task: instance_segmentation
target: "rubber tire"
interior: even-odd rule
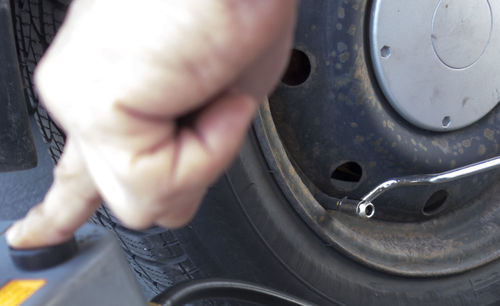
[[[116,233],[139,280],[154,294],[175,283],[191,279],[206,277],[229,277],[259,283],[285,291],[321,305],[338,304],[359,305],[492,305],[500,303],[500,262],[494,262],[488,265],[460,275],[433,279],[403,278],[382,273],[356,263],[322,242],[305,224],[289,204],[274,180],[273,175],[266,163],[254,133],[251,131],[234,163],[214,186],[210,188],[201,208],[192,222],[182,230],[170,231],[155,227],[143,232],[137,232],[126,229],[103,207],[97,213],[93,220]],[[31,90],[31,79],[33,68],[50,39],[50,35],[40,36],[63,20],[59,11],[66,5],[60,1],[32,0],[28,1],[15,1],[16,28],[20,61],[27,87]],[[40,106],[36,115],[43,134],[52,147],[51,154],[57,161],[65,137]],[[220,303],[207,301],[206,305]]]

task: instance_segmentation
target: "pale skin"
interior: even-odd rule
[[[245,135],[256,108],[277,83],[286,65],[292,41],[297,3],[293,0],[74,0],[68,16],[54,42],[36,69],[35,80],[39,96],[48,110],[67,135],[65,150],[54,172],[54,182],[42,203],[30,210],[26,217],[13,225],[7,233],[8,244],[16,248],[32,248],[57,244],[66,240],[93,214],[103,200],[117,217],[127,226],[134,229],[143,229],[153,225],[175,228],[185,225],[194,215],[207,189],[230,163]]]

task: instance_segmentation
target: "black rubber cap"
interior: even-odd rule
[[[22,270],[33,271],[47,269],[62,263],[73,257],[78,252],[78,247],[75,238],[73,237],[66,241],[57,245],[46,247],[31,249],[17,249],[9,247],[10,255],[16,267]]]

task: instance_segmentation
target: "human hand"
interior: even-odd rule
[[[17,248],[30,248],[56,244],[65,240],[92,215],[103,199],[118,218],[127,226],[134,229],[142,229],[155,224],[171,228],[181,227],[192,218],[207,188],[228,165],[236,153],[257,106],[274,86],[286,65],[293,35],[296,0],[185,0],[181,1],[147,0],[138,2],[130,0],[75,0],[66,20],[52,45],[38,66],[35,77],[39,95],[53,117],[68,135],[65,150],[54,172],[54,183],[42,203],[32,209],[25,218],[12,226],[7,233],[8,244]]]

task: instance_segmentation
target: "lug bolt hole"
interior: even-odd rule
[[[391,54],[391,48],[388,46],[383,46],[380,51],[381,52],[381,56],[384,58],[389,58]]]
[[[297,49],[293,49],[291,55],[289,63],[285,73],[282,79],[283,83],[289,86],[297,86],[303,84],[309,77],[311,73],[311,64],[308,55],[304,52]]]
[[[422,210],[423,214],[428,216],[433,215],[439,212],[444,208],[444,204],[445,204],[449,196],[447,191],[443,190],[439,190],[432,194],[427,201],[424,206]]]

